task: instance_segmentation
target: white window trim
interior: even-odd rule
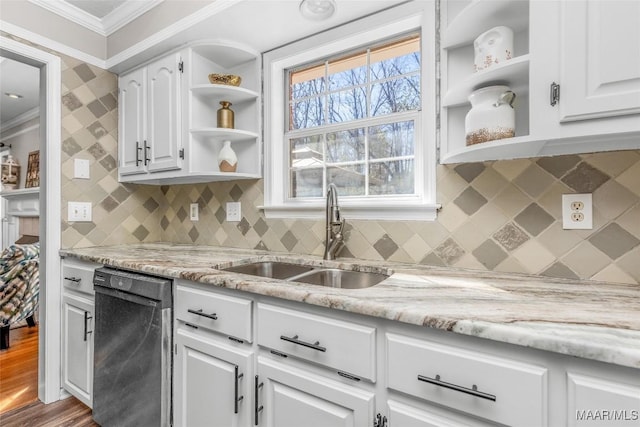
[[[346,198],[340,199],[341,213],[348,219],[399,220],[435,220],[438,206],[435,202],[436,156],[436,26],[434,1],[421,1],[402,5],[274,50],[264,54],[265,135],[264,166],[265,192],[263,209],[267,218],[324,218],[325,199],[287,200],[287,179],[288,168],[283,140],[284,131],[286,96],[285,77],[287,69],[343,51],[421,29],[422,68],[421,75],[421,120],[416,125],[416,141],[423,140],[431,143],[415,144],[415,171],[424,171],[421,180],[416,181],[416,195],[406,196],[385,196],[384,201],[368,199]]]

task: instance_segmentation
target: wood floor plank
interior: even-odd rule
[[[37,400],[38,386],[38,326],[12,329],[10,333],[10,348],[0,351],[0,413],[21,407]]]
[[[72,397],[46,405],[37,400],[38,384],[38,327],[12,329],[10,335],[10,348],[0,352],[0,427],[100,427],[93,421],[91,409],[78,400]]]

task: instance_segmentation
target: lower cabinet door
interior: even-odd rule
[[[63,388],[88,406],[92,408],[93,360],[93,325],[94,305],[91,300],[73,295],[64,295],[63,300],[63,322],[62,355],[63,363],[62,372]]]
[[[175,374],[174,394],[175,393],[174,426],[191,427],[205,426],[212,427],[237,427],[250,425],[251,394],[253,357],[250,351],[225,345],[202,333],[194,332],[178,327],[176,336],[177,354],[174,366]]]
[[[396,400],[388,400],[388,406],[389,410],[388,427],[489,427],[490,424],[460,416],[459,414],[442,413],[446,410],[434,411],[415,407]]]
[[[254,425],[270,427],[369,427],[373,425],[375,404],[375,395],[348,385],[279,363],[270,359],[258,357],[258,374],[254,379],[255,406],[254,411]]]

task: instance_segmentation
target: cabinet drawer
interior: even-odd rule
[[[101,267],[101,265],[93,263],[76,261],[75,260],[65,259],[62,264],[62,272],[63,288],[91,295],[94,295],[93,284],[93,277],[95,268]]]
[[[252,301],[240,298],[225,296],[197,289],[189,288],[177,285],[175,304],[176,318],[189,324],[247,341],[252,343]]]
[[[258,304],[258,323],[257,340],[259,345],[267,347],[283,353],[343,371],[375,382],[375,329],[324,317],[264,304]]]
[[[424,340],[420,340],[387,333],[386,340],[388,363],[387,376],[387,384],[389,388],[497,422],[512,425],[521,425],[524,419],[528,425],[547,426],[547,370],[541,367],[479,353],[451,346],[447,346]]]

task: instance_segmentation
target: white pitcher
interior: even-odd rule
[[[515,136],[515,115],[513,104],[516,94],[507,86],[500,85],[487,87],[475,90],[468,98],[471,103],[472,107],[465,117],[466,146],[485,142],[506,138],[510,138]]]

